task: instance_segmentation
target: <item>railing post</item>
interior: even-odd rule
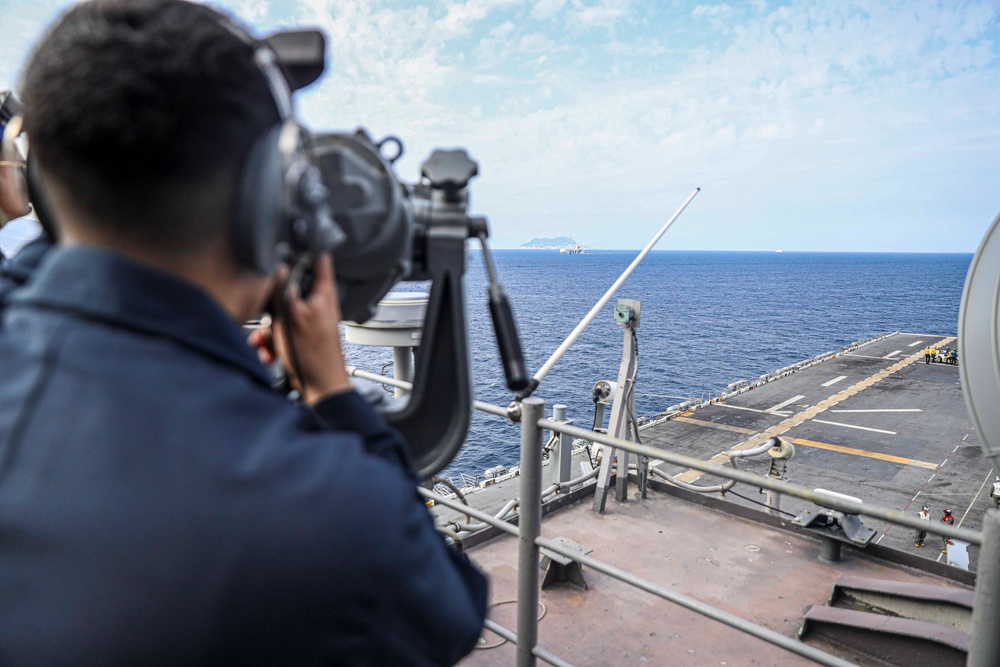
[[[990,510],[984,514],[982,532],[982,542],[977,574],[971,630],[971,640],[967,666],[972,667],[993,667],[1000,664],[1000,634],[996,630],[997,619],[1000,615],[1000,511]]]
[[[556,433],[558,440],[550,452],[548,480],[548,484],[562,483],[571,480],[572,448],[572,437],[562,433]],[[561,422],[567,424],[572,424],[573,420],[567,419],[567,406],[563,404],[554,404],[553,409],[553,421]]]
[[[539,591],[539,548],[536,543],[541,527],[542,432],[537,422],[544,417],[544,401],[536,397],[527,397],[522,402],[521,425],[520,500],[518,517],[519,547],[518,573],[517,667],[534,667],[536,663],[533,652],[538,640],[537,620]]]
[[[766,492],[766,504],[769,509],[769,513],[776,516],[780,514],[781,496],[780,492],[769,489]]]

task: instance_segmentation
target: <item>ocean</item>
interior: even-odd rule
[[[545,400],[548,414],[553,403],[567,404],[569,417],[586,429],[593,421],[592,385],[600,379],[616,380],[622,352],[623,330],[613,322],[612,308],[618,297],[641,300],[636,398],[638,415],[652,415],[689,398],[713,395],[735,380],[755,378],[767,372],[880,333],[896,331],[955,335],[962,290],[972,254],[833,253],[652,251],[534,393]],[[529,372],[533,375],[634,258],[639,251],[589,251],[581,255],[561,255],[555,250],[494,250],[499,277],[514,309]],[[505,407],[514,396],[506,388],[488,311],[486,274],[480,251],[468,254],[466,289],[475,398]],[[476,413],[465,446],[443,475],[477,475],[490,467],[518,462],[519,429],[495,416]],[[390,350],[347,346],[348,362],[376,373],[393,359]],[[400,287],[407,291],[421,291],[411,284]]]

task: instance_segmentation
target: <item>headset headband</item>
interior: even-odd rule
[[[294,103],[290,87],[284,75],[278,66],[275,53],[267,45],[253,37],[249,32],[227,15],[217,10],[212,9],[217,15],[219,24],[253,50],[255,63],[265,79],[279,115],[282,122],[292,120],[294,113]]]

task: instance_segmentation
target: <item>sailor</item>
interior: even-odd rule
[[[30,209],[24,172],[25,160],[14,140],[19,132],[20,118],[15,116],[10,123],[3,121],[0,115],[0,229],[12,220],[23,217],[29,213]],[[10,91],[1,91],[0,96],[0,103],[6,106],[11,95]],[[0,263],[4,258],[0,252]]]
[[[54,235],[51,230],[44,229],[33,217],[28,195],[25,177],[25,159],[15,141],[20,131],[22,119],[20,115],[14,115],[8,123],[0,123],[0,135],[2,139],[0,146],[0,228],[21,217],[22,233],[29,230],[33,238],[17,250],[11,257],[5,257],[0,250],[0,311],[5,303],[8,294],[25,283],[50,246]],[[8,104],[11,92],[0,92],[0,100]]]
[[[925,547],[925,540],[927,532],[925,528],[915,530],[915,547]],[[929,522],[929,507],[923,506],[921,510],[917,513],[920,519],[925,522]]]
[[[993,484],[991,490],[990,495],[993,501],[994,508],[1000,508],[1000,476],[996,476]]]
[[[289,102],[284,78],[245,29],[208,6],[182,0],[95,0],[70,6],[27,59],[22,82],[25,128],[61,238],[25,285],[10,295],[0,331],[0,523],[0,662],[4,665],[442,665],[452,665],[473,648],[483,626],[487,595],[485,577],[443,541],[420,495],[405,443],[350,385],[341,350],[338,301],[329,256],[315,262],[315,287],[304,297],[283,271],[264,276],[238,255],[240,224],[234,205],[260,138],[275,136]],[[291,338],[274,328],[274,354],[286,361],[293,343],[299,404],[272,389],[270,375],[240,328],[270,298],[282,300]],[[265,357],[272,355],[264,330],[252,337]]]
[[[931,359],[932,363],[937,361],[937,351],[936,347],[932,346],[930,352]]]
[[[956,521],[952,514],[950,509],[946,508],[943,511],[941,522],[952,527]],[[946,552],[948,544],[953,544],[953,542],[946,537],[942,535],[943,545],[941,549],[942,552]]]
[[[929,364],[931,359],[931,351],[929,346],[924,348],[925,362],[927,364]]]

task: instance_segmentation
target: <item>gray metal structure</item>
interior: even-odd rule
[[[612,408],[607,431],[611,436],[627,440],[631,439],[634,416],[634,379],[636,375],[638,361],[635,329],[640,325],[641,305],[637,300],[620,299],[616,308],[616,323],[623,327],[623,352],[616,383]],[[604,512],[614,465],[620,472],[616,479],[616,497],[620,502],[627,499],[627,475],[629,455],[628,450],[618,450],[613,447],[604,447],[593,505],[594,512]]]

